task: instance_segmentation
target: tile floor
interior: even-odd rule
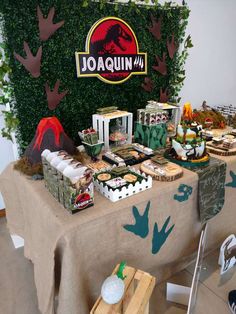
[[[0,222],[0,312],[2,314],[40,314],[37,305],[37,299],[33,276],[33,266],[31,262],[24,258],[22,248],[16,250],[13,246],[11,239],[6,226],[6,219],[1,217]],[[218,256],[218,251],[215,251],[204,259],[203,268],[201,273],[197,301],[194,314],[225,314],[230,313],[227,303],[228,290],[236,289],[236,267],[228,272],[224,277],[220,278],[219,273],[219,268],[217,264]],[[150,308],[150,314],[186,314],[186,307],[166,301],[166,283],[164,282],[156,286],[151,299]],[[185,270],[175,275],[168,280],[169,282],[183,285],[190,286],[193,274],[194,265],[192,265]]]

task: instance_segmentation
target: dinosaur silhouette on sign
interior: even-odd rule
[[[53,20],[55,13],[55,9],[53,6],[50,10],[47,18],[44,18],[41,10],[39,6],[37,6],[37,13],[39,24],[40,39],[41,41],[45,41],[55,33],[64,23],[64,21],[59,22],[55,24],[54,25]]]
[[[26,58],[24,58],[15,52],[14,53],[14,57],[24,66],[26,70],[30,72],[31,75],[35,78],[39,77],[40,75],[41,60],[42,54],[42,47],[41,45],[37,52],[37,53],[34,57],[29,47],[28,43],[24,41],[24,49],[26,54]]]
[[[116,53],[116,46],[122,50],[122,51],[126,51],[126,47],[121,43],[121,39],[125,40],[127,42],[131,43],[132,41],[132,37],[124,30],[120,24],[115,24],[108,28],[107,33],[104,39],[93,42],[91,42],[90,47],[90,53],[93,54],[112,54]]]
[[[175,225],[172,225],[166,232],[166,229],[169,223],[171,217],[169,216],[166,220],[161,230],[159,232],[157,223],[155,223],[153,231],[152,248],[152,254],[157,254],[160,250],[163,245],[172,231]]]
[[[132,211],[133,211],[133,215],[135,219],[135,224],[133,225],[128,224],[123,226],[126,230],[135,234],[136,235],[141,237],[142,238],[146,238],[149,232],[148,217],[150,206],[150,200],[147,204],[144,212],[141,216],[136,206],[133,206]]]
[[[224,185],[226,186],[236,188],[236,174],[232,171],[230,171],[230,175],[232,179],[232,181]]]
[[[45,85],[45,89],[47,97],[48,104],[48,108],[51,110],[55,110],[60,102],[68,92],[68,90],[65,91],[61,93],[58,93],[59,86],[60,84],[60,80],[57,80],[56,84],[55,85],[53,90],[51,91],[49,86],[47,82]]]

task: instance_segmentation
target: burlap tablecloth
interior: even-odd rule
[[[6,204],[8,226],[11,233],[15,233],[25,238],[25,256],[34,262],[34,274],[37,291],[39,307],[43,314],[53,314],[55,310],[60,314],[87,314],[100,293],[100,288],[103,281],[111,272],[116,264],[125,259],[129,265],[142,269],[156,275],[159,282],[186,266],[196,250],[201,229],[201,225],[197,209],[198,175],[186,169],[182,178],[172,182],[154,182],[153,188],[129,198],[113,203],[96,192],[95,197],[96,205],[74,215],[70,215],[49,193],[44,187],[44,181],[33,181],[13,169],[13,163],[5,169],[0,178],[0,188]],[[210,233],[212,237],[209,241],[209,247],[213,247],[226,236],[235,229],[236,217],[230,206],[230,201],[226,200],[225,206],[219,215],[210,222]],[[149,232],[142,237],[128,231],[124,226],[135,222],[132,209],[134,204],[142,215],[146,207],[150,200],[149,221]],[[179,195],[178,189],[181,183],[191,187],[192,191],[187,200],[178,200],[173,195]],[[161,242],[159,249],[152,247],[154,226],[156,222],[158,229],[158,239],[156,243]],[[228,169],[236,171],[236,158],[230,158]],[[230,192],[231,187],[227,187],[226,196],[235,203],[235,193]],[[58,303],[57,310],[54,304],[54,298],[58,286]],[[169,223],[166,229],[162,228],[170,215]],[[168,235],[168,229],[174,224],[172,232]],[[227,170],[227,181],[231,180]],[[228,222],[230,228],[224,229]]]

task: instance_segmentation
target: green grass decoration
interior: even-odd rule
[[[19,121],[17,136],[22,153],[30,142],[40,120],[44,117],[51,116],[52,112],[48,109],[44,86],[48,80],[51,90],[58,78],[64,88],[70,91],[53,113],[61,122],[68,135],[79,145],[80,141],[77,132],[91,126],[91,115],[100,107],[115,105],[121,109],[125,109],[136,114],[137,108],[143,108],[146,104],[147,100],[159,98],[160,88],[167,89],[173,100],[177,99],[185,77],[184,64],[188,54],[188,49],[191,45],[191,40],[184,41],[189,11],[188,7],[167,3],[163,6],[157,5],[151,7],[142,5],[137,5],[132,2],[126,5],[118,4],[110,4],[105,1],[93,2],[89,0],[84,1],[66,0],[19,0],[15,1],[9,0],[1,0],[0,5],[0,16],[4,21],[4,35],[7,45],[7,51],[10,57],[11,77],[11,83],[14,89],[16,103],[12,105],[14,113]],[[133,76],[125,83],[118,85],[106,84],[96,78],[76,78],[75,51],[84,51],[87,33],[92,25],[101,18],[108,16],[115,16],[125,20],[131,26],[135,33],[139,44],[140,51],[148,53],[148,75],[154,83],[154,88],[152,92],[146,92],[141,86],[144,81],[144,76]],[[40,78],[33,78],[13,56],[13,50],[24,56],[23,47],[24,40],[28,42],[34,55],[42,44],[43,49],[41,73]],[[47,15],[50,8],[55,7],[54,23],[64,20],[64,25],[45,42],[40,42],[37,15],[37,4],[41,9],[43,14]],[[172,32],[178,44],[184,43],[184,49],[181,53],[177,52],[172,60],[167,56],[167,76],[160,75],[151,68],[156,63],[155,55],[160,55],[167,51],[166,41],[171,39]],[[151,13],[158,19],[162,17],[161,41],[156,40],[148,29],[151,25]],[[59,92],[63,91],[59,87]]]

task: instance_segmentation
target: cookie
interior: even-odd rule
[[[103,174],[99,174],[97,177],[98,180],[101,181],[106,181],[111,179],[111,175],[108,173],[101,173]]]
[[[136,176],[132,174],[127,174],[123,177],[127,182],[132,183],[133,183],[137,181],[137,176]]]

